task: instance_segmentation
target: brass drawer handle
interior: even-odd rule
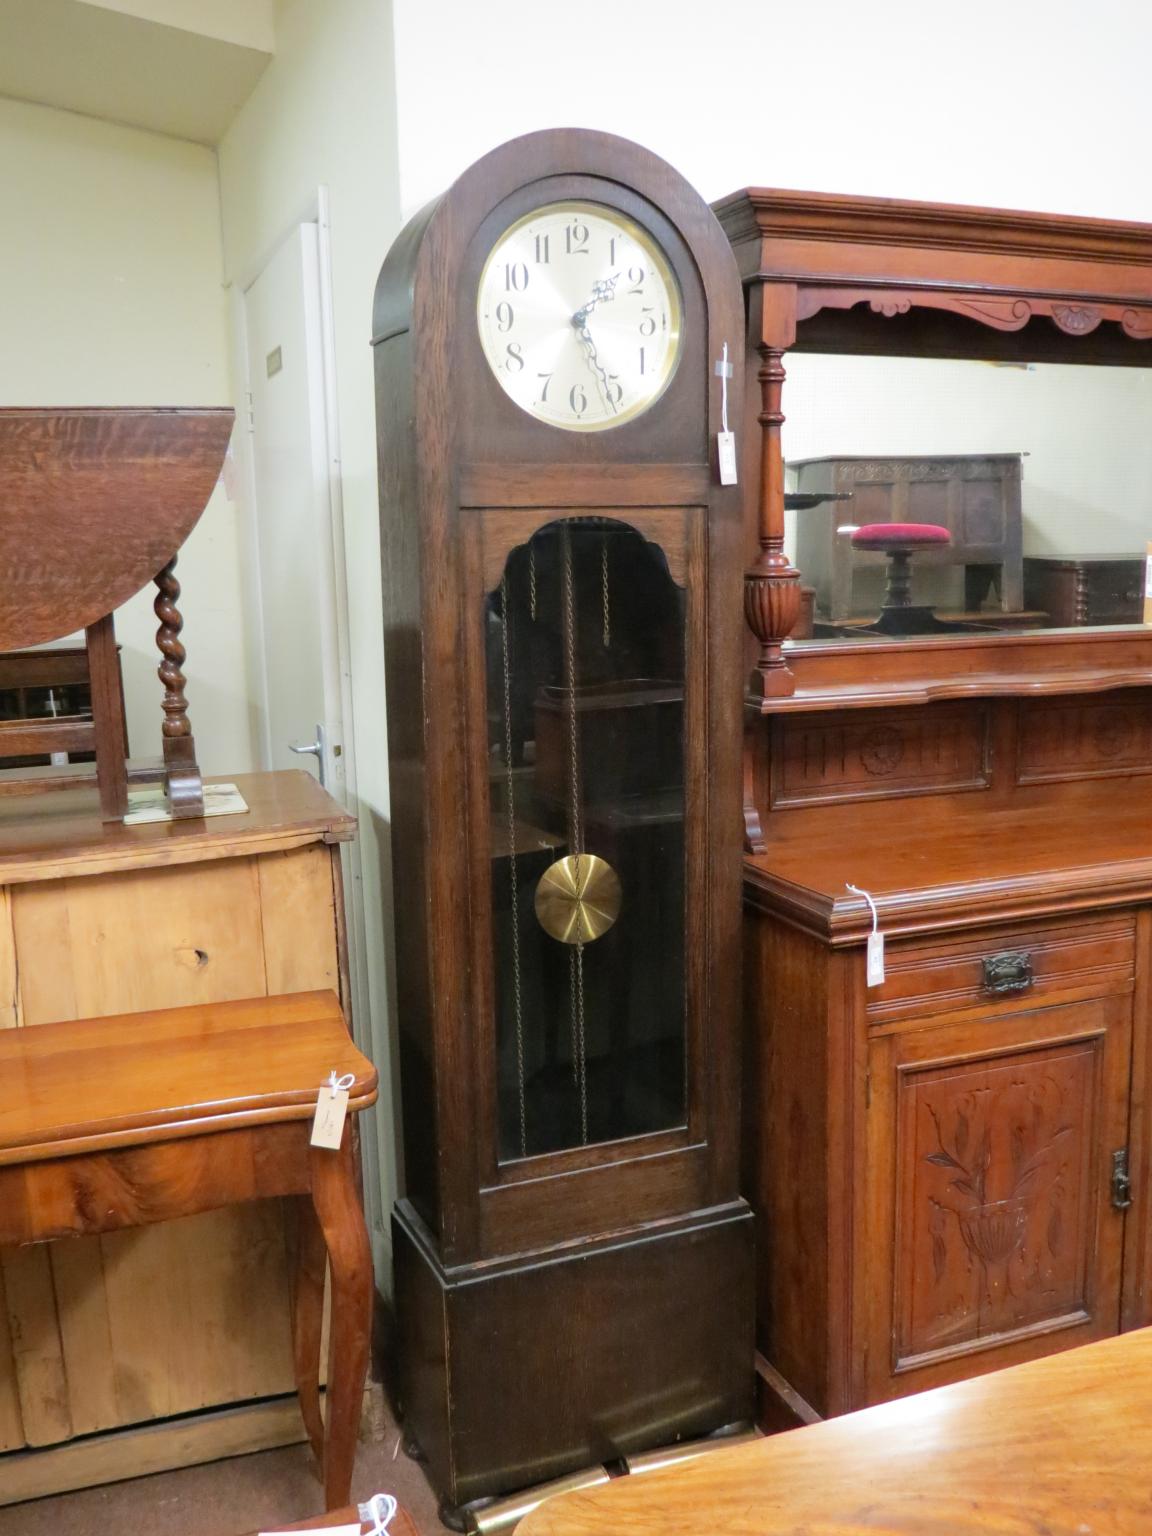
[[[1034,977],[1031,954],[1025,951],[1007,951],[985,958],[983,962],[984,991],[995,994],[1016,993],[1026,991],[1033,985]]]

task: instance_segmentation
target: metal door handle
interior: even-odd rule
[[[326,748],[325,732],[323,726],[318,724],[316,728],[316,739],[313,743],[302,746],[289,744],[289,750],[295,755],[312,755],[317,759],[319,768],[319,781],[322,787],[326,787]]]

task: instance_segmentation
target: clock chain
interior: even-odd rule
[[[578,893],[581,889],[581,864],[584,848],[580,785],[579,745],[576,688],[576,613],[572,542],[570,524],[565,522],[562,537],[563,624],[569,743],[569,844],[574,862],[575,885]],[[572,1007],[573,1055],[574,1077],[580,1094],[581,1142],[586,1146],[588,1138],[587,1071],[583,966],[583,943],[578,941],[573,947],[570,959],[570,999]]]
[[[504,751],[506,775],[506,798],[512,944],[512,973],[517,1072],[520,1148],[521,1157],[527,1155],[523,1009],[520,942],[519,900],[515,806],[515,779],[513,767],[511,699],[511,658],[508,579],[506,570],[501,579],[501,628],[502,646]]]
[[[608,536],[602,533],[600,546],[601,562],[602,643],[606,651],[611,647],[611,627],[609,574]]]

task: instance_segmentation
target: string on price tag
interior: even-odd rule
[[[348,1106],[349,1092],[355,1082],[354,1074],[348,1072],[339,1078],[333,1069],[327,1082],[319,1091],[310,1141],[312,1146],[339,1150]]]
[[[721,430],[717,437],[719,478],[722,485],[735,485],[738,479],[735,439],[735,434],[729,430],[728,417],[728,381],[733,375],[733,367],[728,361],[728,345],[726,341],[723,345],[722,358],[715,365],[714,372],[721,380]]]
[[[866,983],[869,988],[883,984],[885,978],[884,935],[879,926],[878,911],[875,901],[869,892],[850,883],[846,883],[846,888],[852,893],[863,897],[869,907],[872,917],[872,930],[868,937],[866,957]]]

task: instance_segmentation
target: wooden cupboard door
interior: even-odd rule
[[[863,1346],[858,1352],[854,1407],[925,1389],[1118,1332],[1124,1219],[1111,1200],[1112,1153],[1126,1145],[1132,998],[1124,996],[946,1027],[893,1031],[871,1040],[868,1065],[866,1216],[859,1267]]]

